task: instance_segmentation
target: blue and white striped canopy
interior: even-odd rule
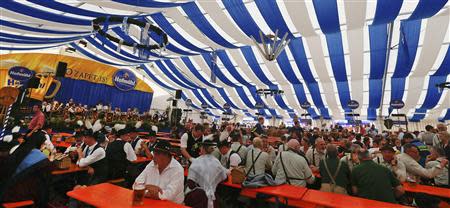
[[[2,53],[20,52],[72,46],[81,55],[100,62],[121,67],[139,66],[150,80],[167,90],[183,89],[183,99],[191,98],[196,109],[202,104],[209,104],[211,114],[219,115],[225,102],[229,104],[235,113],[252,117],[257,112],[264,115],[287,118],[303,113],[299,104],[309,101],[313,106],[307,112],[314,118],[343,119],[350,110],[347,104],[350,99],[360,102],[360,108],[355,111],[364,119],[375,120],[390,113],[389,103],[393,100],[403,100],[406,106],[400,111],[409,115],[411,122],[425,119],[450,120],[450,92],[437,89],[436,84],[448,81],[450,70],[450,3],[446,0],[247,0],[200,0],[192,1],[144,0],[0,0],[1,12],[0,49]],[[128,16],[155,24],[168,34],[170,43],[165,51],[151,51],[148,59],[134,53],[133,48],[123,47],[117,51],[118,44],[92,32],[91,20],[97,17],[113,15]],[[270,62],[263,58],[250,37],[259,37],[259,30],[268,36],[278,30],[280,38],[286,33],[291,41],[275,61]],[[110,25],[108,33],[129,42],[139,42],[141,29],[131,26],[129,32],[124,32],[119,25]],[[256,89],[279,89],[284,91],[284,95],[261,96],[256,93]],[[212,65],[213,50],[217,56],[217,69]],[[255,103],[264,103],[267,109],[256,109]],[[86,47],[80,46],[77,42],[83,39],[88,43]],[[217,82],[211,82],[211,72],[217,77]],[[392,22],[392,42],[388,39]],[[150,34],[151,39],[158,38]]]

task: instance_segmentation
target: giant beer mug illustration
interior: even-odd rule
[[[49,74],[37,74],[36,77],[40,78],[40,83],[38,88],[34,89],[31,90],[30,97],[31,98],[42,101],[45,99],[50,99],[54,97],[60,89],[61,83],[60,81],[55,79],[54,77]],[[53,90],[49,95],[48,91],[53,83],[55,86]]]

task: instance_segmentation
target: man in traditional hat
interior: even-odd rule
[[[186,196],[185,201],[185,205],[193,207],[205,207],[212,208],[214,203],[215,197],[215,193],[217,185],[221,182],[227,178],[227,171],[215,157],[211,154],[215,149],[216,143],[210,140],[206,140],[200,143],[201,149],[201,154],[198,158],[194,159],[189,169],[187,185],[189,189]]]
[[[78,155],[78,159],[77,164],[81,167],[89,167],[88,174],[87,178],[84,178],[84,184],[91,185],[101,183],[107,180],[108,169],[107,168],[107,162],[105,158],[106,154],[104,149],[98,143],[95,135],[92,130],[88,129],[83,132],[84,143],[87,145],[83,149],[78,147],[77,151]]]
[[[151,151],[157,143],[156,131],[150,130],[148,135],[147,136],[148,141],[146,142],[141,142],[141,146],[140,150],[139,155],[145,156],[148,158],[153,158],[153,155]]]
[[[108,161],[109,173],[109,179],[115,179],[124,177],[127,166],[133,161],[137,159],[137,157],[130,143],[127,142],[131,140],[128,128],[123,128],[125,129],[120,129],[117,133],[118,137],[116,140],[109,144],[106,153],[106,157]]]
[[[167,141],[162,140],[155,143],[155,145],[149,150],[153,151],[153,159],[136,179],[134,184],[143,183],[146,185],[146,190],[145,197],[158,200],[166,200],[181,204],[184,202],[184,170],[180,163],[172,157],[171,150],[171,144]]]

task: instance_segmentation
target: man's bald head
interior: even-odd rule
[[[292,139],[288,141],[287,145],[289,149],[298,150],[300,146],[300,142],[299,144],[298,140],[294,139]]]
[[[253,140],[253,146],[256,148],[262,148],[263,143],[261,138],[257,137],[256,136]]]

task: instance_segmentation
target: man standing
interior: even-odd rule
[[[146,190],[145,197],[157,200],[167,200],[178,204],[182,204],[184,200],[184,191],[183,193],[184,185],[184,168],[172,157],[171,150],[171,146],[169,142],[162,140],[164,141],[158,141],[151,150],[153,150],[154,154],[153,160],[149,163],[141,174],[136,178],[135,183],[144,183],[146,186]]]
[[[196,125],[192,130],[191,132],[184,133],[180,140],[180,146],[181,152],[183,156],[184,157],[191,162],[200,155],[200,144],[198,143],[202,142],[204,130],[203,125]]]
[[[387,145],[380,148],[380,149],[382,156],[375,157],[373,160],[374,162],[383,166],[387,168],[392,171],[392,172],[400,182],[404,182],[406,179],[406,169],[405,165],[402,161],[398,161],[395,157],[395,151],[392,146],[388,146]]]
[[[38,105],[34,105],[32,109],[34,113],[34,115],[32,118],[32,119],[28,125],[28,130],[27,137],[30,137],[33,133],[38,131],[39,130],[44,126],[45,120],[45,116]]]
[[[259,117],[258,119],[258,123],[256,124],[252,130],[253,137],[260,137],[265,133],[263,125],[264,125],[264,119],[263,117]]]
[[[400,183],[395,177],[390,170],[373,162],[368,151],[366,150],[361,150],[358,154],[359,159],[362,163],[353,169],[351,178],[352,186],[353,193],[360,197],[364,198],[392,203],[397,203],[395,198],[400,196],[404,194],[404,190]]]
[[[426,125],[425,130],[426,130],[425,132],[421,132],[418,137],[419,140],[424,143],[428,146],[432,146],[433,144],[433,140],[435,136],[434,130],[433,126],[429,125]]]
[[[295,139],[291,139],[287,144],[288,148],[287,150],[279,153],[272,168],[272,172],[275,176],[275,181],[277,184],[286,183],[293,185],[305,187],[307,183],[312,184],[315,179],[309,166],[305,158],[301,156],[297,153],[300,147],[300,143]]]

